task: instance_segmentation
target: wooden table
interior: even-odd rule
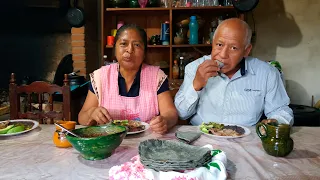
[[[138,154],[138,146],[141,141],[152,138],[167,139],[174,139],[174,133],[177,129],[181,131],[186,131],[191,130],[196,131],[198,127],[190,126],[178,126],[166,135],[162,136],[154,134],[149,131],[136,135],[127,136],[121,145],[112,156],[106,159],[98,161],[88,161],[83,159],[75,149],[71,148],[56,148],[52,141],[52,136],[55,129],[53,125],[41,125],[40,127],[28,133],[22,135],[9,137],[0,137],[0,149],[1,153],[0,164],[0,179],[10,180],[15,179],[64,179],[87,180],[92,179],[96,180],[103,179],[108,179],[108,171],[112,166],[121,164],[130,160],[130,158]],[[251,126],[251,134],[247,137],[235,139],[214,139],[203,134],[193,145],[202,146],[206,144],[212,144],[214,148],[220,149],[226,152],[228,160],[227,170],[231,179],[244,180],[273,179],[320,179],[320,137],[319,132],[320,128],[316,127],[294,127],[293,132],[291,136],[295,143],[295,147],[292,153],[285,158],[278,158],[267,155],[262,148],[261,142],[254,130]]]

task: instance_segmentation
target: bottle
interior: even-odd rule
[[[160,40],[162,41],[162,45],[169,45],[170,37],[170,28],[169,30],[170,25],[169,21],[165,21],[165,23],[162,23],[161,26],[161,35]]]
[[[210,44],[212,44],[212,43],[214,32],[213,28],[210,28],[209,32]]]
[[[177,60],[174,60],[173,71],[173,79],[179,79],[179,68]]]
[[[179,73],[179,78],[182,79],[184,78],[184,58],[182,57],[180,57]]]
[[[189,29],[190,33],[189,40],[189,44],[198,44],[198,23],[196,17],[197,16],[191,16],[190,18]]]

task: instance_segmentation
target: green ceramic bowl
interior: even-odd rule
[[[65,136],[75,149],[80,152],[83,158],[89,160],[97,160],[104,159],[110,156],[115,149],[121,144],[123,140],[126,135],[127,131],[126,127],[122,126],[115,125],[109,124],[111,125],[95,126],[90,126],[73,130],[71,131],[81,136],[81,138],[75,137],[69,134]]]

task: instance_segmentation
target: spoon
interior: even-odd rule
[[[55,123],[54,124],[67,132],[76,137],[81,138],[80,136],[70,131],[59,124]]]

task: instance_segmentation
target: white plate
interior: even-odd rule
[[[235,126],[242,127],[245,131],[246,132],[242,135],[238,136],[220,136],[206,133],[202,131],[201,132],[200,125],[198,126],[201,133],[205,134],[206,135],[211,137],[222,138],[228,139],[233,138],[239,138],[247,136],[251,133],[250,129],[249,129],[246,127],[240,125],[232,124],[225,123],[221,123],[219,124],[224,124],[225,126],[229,125],[231,126]]]
[[[127,132],[127,135],[140,133],[145,131],[150,128],[150,125],[149,124],[144,122],[139,122],[146,127],[144,128],[146,129],[139,131],[131,132]]]
[[[0,138],[2,136],[12,136],[17,135],[28,132],[38,127],[39,126],[39,122],[33,120],[25,119],[18,119],[14,120],[6,120],[10,122],[9,124],[14,123],[12,122],[17,123],[29,123],[27,124],[31,123],[29,124],[33,126],[30,129],[15,133],[5,134],[0,134]]]

